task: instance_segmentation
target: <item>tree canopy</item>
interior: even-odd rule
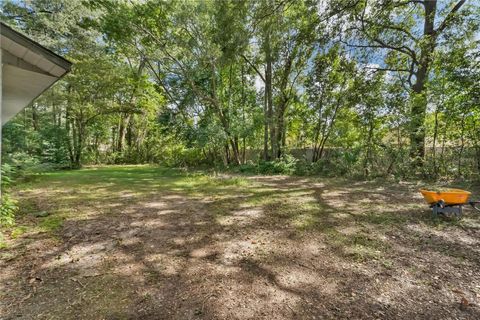
[[[85,164],[118,163],[161,163],[174,166],[226,166],[270,172],[291,172],[336,175],[381,176],[478,177],[480,173],[480,7],[479,2],[463,0],[427,1],[383,0],[314,1],[280,0],[240,1],[235,0],[173,1],[136,1],[110,0],[82,1],[50,0],[8,1],[2,3],[1,20],[74,62],[73,71],[3,128],[3,159],[19,168],[37,165],[77,168]]]

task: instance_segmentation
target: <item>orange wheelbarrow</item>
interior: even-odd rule
[[[459,189],[449,189],[441,191],[433,191],[422,189],[418,191],[420,191],[426,201],[432,209],[432,213],[434,217],[437,217],[439,214],[448,216],[453,214],[459,218],[462,216],[463,210],[463,205],[471,205],[474,210],[480,211],[480,201],[469,201],[470,196],[471,192]]]

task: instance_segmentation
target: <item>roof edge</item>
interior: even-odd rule
[[[7,25],[3,22],[0,22],[0,34],[25,47],[33,52],[38,54],[66,70],[68,73],[71,69],[72,63],[66,59],[52,51],[48,49]]]

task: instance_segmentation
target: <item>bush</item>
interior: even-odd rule
[[[1,182],[1,189],[2,193],[0,211],[0,225],[14,225],[14,215],[18,208],[15,200],[10,197],[7,192],[11,182],[11,176],[13,175],[14,171],[13,167],[7,164],[3,164],[1,168],[2,181]]]
[[[296,166],[295,174],[301,176],[307,176],[312,174],[313,172],[313,164],[308,162],[306,159],[301,159],[297,161]]]
[[[242,173],[251,173],[255,174],[258,173],[258,168],[257,164],[256,164],[251,161],[247,161],[247,163],[241,165],[233,169],[236,171]]]
[[[6,226],[10,226],[14,224],[15,219],[14,219],[16,211],[18,210],[17,203],[17,202],[4,192],[2,192],[1,204],[0,211],[0,225]]]
[[[40,160],[36,157],[30,155],[24,152],[18,152],[4,158],[5,163],[2,167],[2,170],[6,170],[5,176],[12,177],[14,173],[18,171],[23,172],[27,172],[38,166],[40,164]]]
[[[298,159],[297,159],[291,155],[287,154],[282,156],[282,157],[273,161],[265,161],[260,163],[258,167],[259,173],[264,174],[285,174],[290,175],[296,173]]]

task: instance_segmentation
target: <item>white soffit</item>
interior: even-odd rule
[[[50,60],[46,57],[23,46],[13,41],[4,35],[2,35],[0,39],[1,49],[7,52],[12,56],[18,59],[22,60],[22,63],[27,63],[40,69],[44,72],[51,74],[53,76],[60,77],[68,72],[68,68],[63,67],[65,66],[60,66]]]
[[[54,83],[58,78],[51,76],[36,72],[30,71],[6,64],[4,63],[2,73],[3,78],[2,85],[3,92],[2,95],[2,125],[12,118],[16,114],[20,111],[41,93]]]
[[[34,100],[60,78],[70,71],[71,63],[58,55],[4,24],[0,22],[0,42],[2,65],[2,99],[1,104],[2,125]]]

